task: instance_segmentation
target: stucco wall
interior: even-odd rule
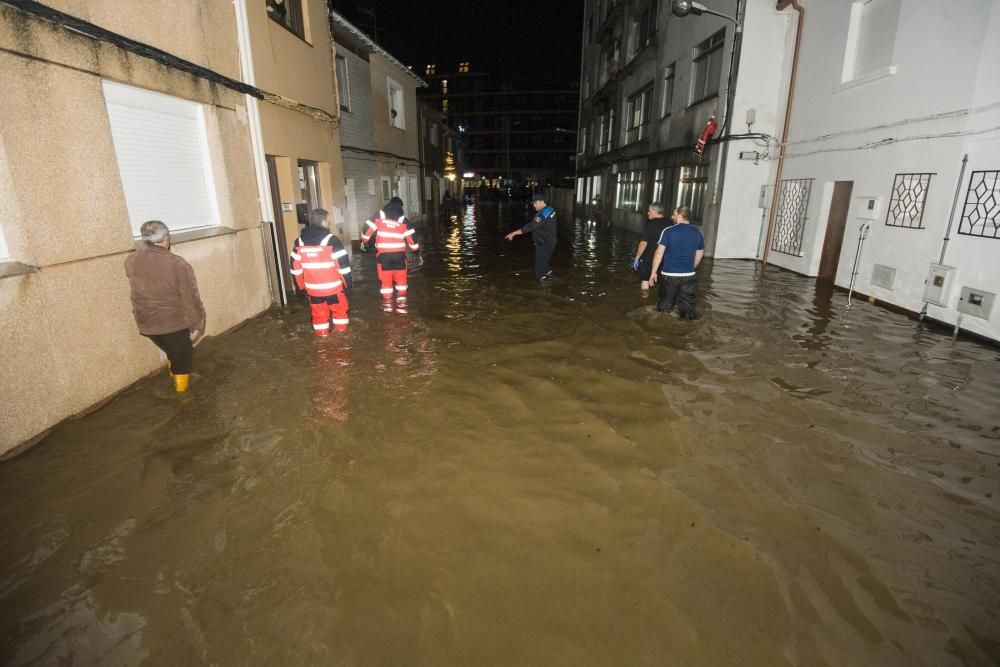
[[[4,93],[0,99],[0,221],[13,260],[39,268],[35,273],[0,279],[0,344],[6,353],[0,356],[0,454],[9,450],[155,370],[163,362],[153,345],[138,335],[129,301],[123,262],[134,246],[103,96],[102,79],[118,81],[203,103],[221,223],[232,233],[179,244],[175,251],[192,261],[208,313],[207,334],[217,334],[264,310],[270,304],[260,238],[257,195],[242,95],[39,20],[6,6],[0,6],[0,70],[4,75]],[[160,48],[208,63],[224,72],[236,73],[235,20],[231,7],[163,13],[150,8],[146,15],[138,8],[132,14],[133,23],[149,22],[148,28],[133,27],[132,37],[155,33]],[[91,21],[111,14],[121,3],[92,2],[60,4],[69,11],[86,4]],[[218,34],[199,49],[189,36],[207,29]]]
[[[1000,240],[956,234],[972,170],[1000,170],[1000,130],[1000,110],[975,108],[1000,101],[1000,77],[996,77],[1000,32],[1000,8],[987,0],[970,0],[964,4],[903,2],[893,56],[897,73],[853,87],[840,86],[851,2],[808,3],[787,159],[781,179],[814,178],[800,257],[771,252],[772,263],[812,276],[818,273],[829,211],[829,193],[834,181],[854,181],[852,201],[836,279],[838,286],[849,287],[860,227],[858,196],[882,197],[880,216],[870,222],[870,232],[859,259],[855,289],[915,312],[923,308],[924,283],[931,263],[938,261],[957,187],[959,204],[945,262],[958,269],[949,307],[928,306],[929,316],[950,323],[956,322],[959,290],[963,285],[1000,293]],[[921,229],[886,226],[886,214],[896,173],[932,173]],[[963,317],[963,328],[1000,340],[1000,307],[995,307],[991,320]],[[891,290],[870,284],[875,263],[897,269]],[[970,154],[966,175],[959,181],[962,156]],[[948,117],[926,118],[947,113]]]

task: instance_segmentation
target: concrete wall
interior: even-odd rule
[[[840,84],[851,6],[848,0],[808,3],[787,157],[781,179],[814,178],[800,257],[770,252],[770,262],[809,275],[817,275],[824,241],[833,181],[854,181],[853,198],[835,283],[845,287],[850,283],[861,220],[858,196],[881,197],[881,214],[870,222],[870,233],[859,259],[856,290],[913,311],[920,311],[929,264],[938,261],[956,189],[960,198],[945,264],[957,267],[956,284],[947,307],[928,306],[929,316],[950,323],[956,322],[959,288],[964,285],[1000,293],[1000,240],[957,234],[972,170],[1000,170],[1000,130],[1000,110],[996,107],[975,110],[1000,101],[1000,79],[995,72],[1000,52],[1000,7],[989,0],[969,0],[960,4],[902,2],[893,60],[897,72],[856,86]],[[933,173],[920,230],[885,225],[895,174],[899,173]],[[961,326],[994,339],[1000,339],[1000,304],[989,321],[965,316]],[[875,263],[897,269],[893,289],[875,286],[870,282]],[[968,152],[970,163],[963,179],[959,180],[962,157]]]
[[[333,43],[329,29],[326,5],[322,0],[301,0],[306,27],[305,39],[300,38],[267,16],[265,2],[247,2],[255,79],[258,87],[304,105],[325,111],[333,119],[341,115],[337,101]],[[330,211],[331,228],[342,235],[347,231],[345,190],[339,131],[335,122],[328,122],[305,113],[263,101],[260,106],[261,124],[265,154],[285,158],[276,163],[290,173],[279,174],[280,202],[294,204],[300,201],[297,170],[299,160],[319,162],[321,207]],[[291,247],[301,230],[293,206],[291,211],[284,211],[282,215],[286,241]]]
[[[0,453],[8,451],[64,419],[98,402],[163,365],[159,351],[136,332],[123,263],[134,246],[100,81],[109,79],[202,103],[224,235],[179,243],[174,249],[194,265],[208,314],[207,334],[219,333],[264,310],[270,304],[260,234],[257,195],[243,95],[72,32],[0,4],[0,68],[5,86],[0,104],[0,230],[6,238],[11,260],[38,268],[36,272],[0,278],[0,389]],[[51,3],[66,10],[231,76],[238,74],[235,16],[229,3],[198,3],[168,10],[153,2],[136,3],[123,13],[119,1]]]

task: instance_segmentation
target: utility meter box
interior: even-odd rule
[[[929,275],[925,283],[925,287],[923,301],[943,307],[947,307],[949,301],[955,274],[955,267],[936,264],[931,264]]]
[[[856,197],[855,213],[855,217],[867,220],[875,220],[880,218],[883,198],[881,197]]]
[[[986,319],[990,318],[996,294],[984,290],[963,286],[961,290],[959,301],[957,308],[959,312]]]

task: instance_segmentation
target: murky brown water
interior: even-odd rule
[[[27,454],[0,465],[0,664],[658,665],[1000,665],[1000,361],[998,351],[919,329],[914,322],[863,302],[846,311],[844,298],[795,275],[745,262],[717,262],[701,278],[704,318],[692,324],[656,314],[626,267],[634,236],[568,223],[554,265],[560,279],[548,289],[533,285],[528,241],[505,244],[495,208],[426,229],[427,266],[412,276],[410,313],[382,313],[370,278],[355,290],[350,333],[316,342],[303,308],[268,315],[199,347],[190,399],[172,396],[165,375],[146,382],[85,419],[65,424]]]

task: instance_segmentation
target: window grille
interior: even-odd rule
[[[971,175],[958,233],[965,235],[996,239],[1000,238],[1000,171],[974,171]]]
[[[786,254],[798,256],[801,254],[801,244],[807,217],[807,208],[813,179],[790,179],[782,181],[774,237],[772,243],[772,250]]]
[[[925,202],[932,174],[896,174],[885,224],[890,226],[921,229]]]
[[[725,33],[724,28],[695,47],[692,65],[692,78],[689,104],[693,104],[718,94],[720,82],[722,63],[722,47],[724,43]]]
[[[681,166],[678,184],[676,206],[687,206],[691,211],[690,222],[694,224],[700,224],[703,218],[705,196],[707,191],[708,175],[708,165],[703,165]]]

